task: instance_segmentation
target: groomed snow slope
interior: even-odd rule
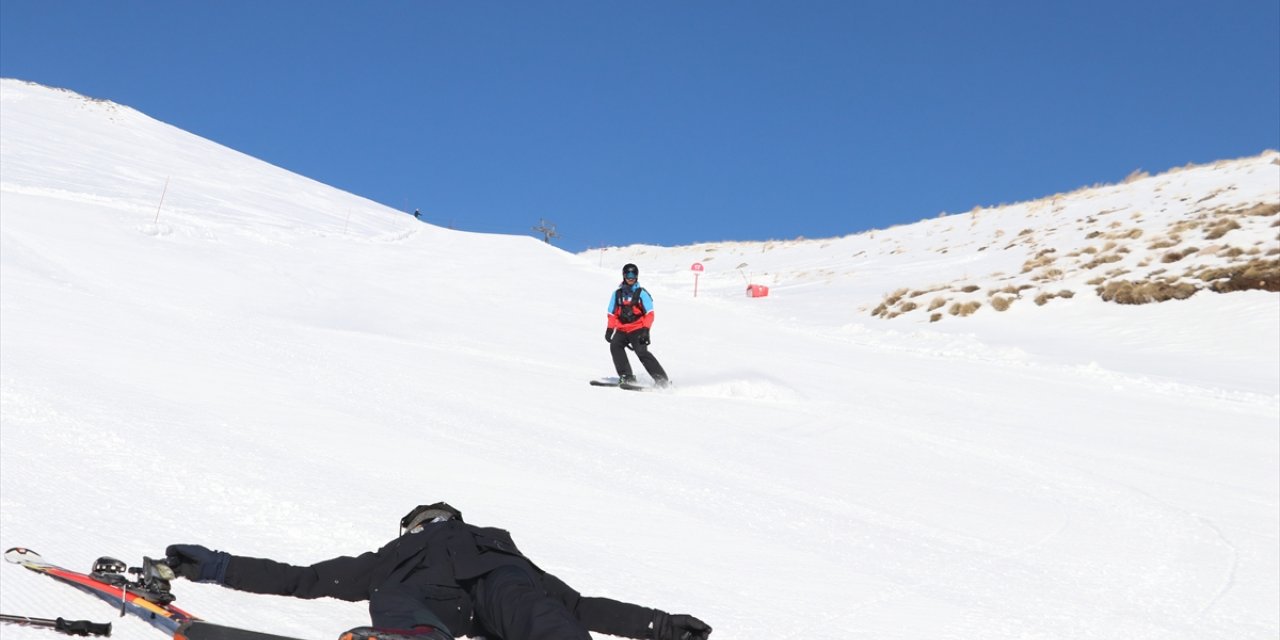
[[[1125,308],[1084,295],[933,323],[906,315],[886,322],[865,312],[898,287],[924,286],[965,268],[949,254],[915,255],[920,284],[859,236],[784,253],[748,243],[721,250],[694,299],[688,262],[706,257],[701,248],[628,248],[572,256],[533,239],[448,231],[249,158],[115,104],[5,79],[0,101],[0,545],[32,547],[56,562],[84,569],[101,554],[136,560],[181,541],[302,564],[376,548],[395,536],[397,519],[413,505],[444,499],[461,508],[472,523],[508,527],[527,554],[580,590],[698,615],[714,626],[717,640],[772,638],[1274,638],[1280,631],[1280,295],[1254,291]],[[612,373],[603,334],[605,307],[621,263],[636,260],[658,304],[653,349],[678,385],[670,392],[639,394],[588,387],[587,379]],[[366,620],[362,603],[289,600],[179,581],[180,604],[211,620],[321,640]],[[112,620],[102,603],[12,566],[0,567],[0,611],[40,616]],[[778,278],[768,299],[744,298],[738,262],[753,274],[830,269],[825,281]],[[116,619],[116,638],[159,638],[140,620]],[[1280,178],[1265,172],[1233,178],[1244,189],[1276,190]],[[946,219],[889,231],[924,238]],[[44,638],[42,631],[4,627],[5,639]]]

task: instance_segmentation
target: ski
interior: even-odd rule
[[[654,391],[662,387],[641,384],[634,382],[623,382],[617,378],[609,377],[590,380],[589,383],[592,386],[617,388],[630,391]]]
[[[97,623],[85,620],[70,621],[60,617],[55,619],[39,618],[6,614],[0,614],[0,623],[43,628],[68,635],[81,636],[111,636],[111,623]]]
[[[7,562],[18,564],[31,571],[45,575],[102,599],[123,615],[127,613],[137,616],[175,640],[301,640],[296,638],[258,632],[211,623],[173,605],[174,597],[169,588],[169,581],[174,577],[170,568],[162,562],[145,557],[141,568],[127,568],[123,562],[109,557],[98,558],[90,574],[80,573],[49,563],[37,553],[27,548],[16,547],[5,551],[4,558]],[[126,570],[138,578],[132,580],[125,574]]]
[[[167,580],[159,575],[162,571],[156,563],[147,558],[143,568],[131,570],[139,576],[136,582],[119,573],[106,573],[86,574],[70,570],[48,562],[36,552],[22,547],[16,547],[5,551],[4,558],[7,562],[18,564],[31,571],[45,575],[102,599],[119,611],[137,616],[158,629],[172,636],[183,623],[194,621],[196,617],[172,604],[173,596],[168,591]],[[112,559],[104,558],[95,563],[95,568],[101,568],[103,561]]]
[[[194,620],[181,626],[173,636],[174,640],[301,640],[294,637],[278,635],[248,630],[216,624],[201,620]]]

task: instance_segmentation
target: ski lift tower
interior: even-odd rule
[[[539,233],[541,233],[545,242],[550,244],[552,238],[557,238],[559,236],[553,223],[549,223],[544,219],[540,219],[540,224],[532,229]]]

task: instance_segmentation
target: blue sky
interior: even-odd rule
[[[1130,173],[1245,156],[1280,146],[1280,2],[1271,0],[1140,2],[1079,0],[1068,2],[652,0],[306,2],[299,0],[120,2],[49,0],[0,0],[0,74],[110,99],[282,167],[400,209],[420,208],[431,223],[474,231],[526,234],[543,218],[558,225],[557,245],[572,251],[605,245],[831,237],[1121,180]]]

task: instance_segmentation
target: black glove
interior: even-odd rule
[[[694,616],[686,614],[669,614],[655,610],[653,625],[653,640],[707,640],[711,632],[712,628]]]
[[[224,552],[214,551],[200,545],[179,544],[167,546],[166,551],[166,562],[176,574],[190,580],[198,582],[212,582],[221,584],[224,580],[231,555]]]
[[[612,328],[607,328],[605,333],[605,337],[606,341],[611,343],[615,333],[615,330]]]
[[[635,339],[640,343],[646,345],[650,345],[650,330],[648,327],[639,329],[635,333]]]

